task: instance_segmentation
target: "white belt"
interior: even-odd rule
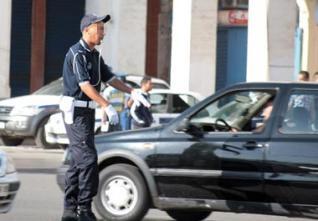
[[[97,106],[95,101],[88,101],[78,100],[74,100],[74,106],[77,107],[84,107],[88,108],[95,109],[96,107]]]

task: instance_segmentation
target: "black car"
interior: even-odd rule
[[[288,216],[318,217],[318,85],[306,83],[243,83],[220,91],[187,110],[167,125],[153,128],[107,134],[96,137],[96,145],[99,156],[100,183],[98,194],[94,200],[95,209],[104,219],[121,221],[141,220],[149,208],[157,208],[165,211],[176,220],[195,221],[205,219],[213,211],[272,214]],[[64,163],[59,170],[57,178],[59,184],[63,189],[64,175],[70,155],[66,154]]]

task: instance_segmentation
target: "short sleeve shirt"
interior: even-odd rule
[[[68,96],[74,97],[75,99],[88,101],[91,100],[85,93],[81,91],[80,87],[80,83],[89,82],[99,93],[101,85],[101,82],[108,82],[113,79],[114,75],[111,70],[109,66],[106,65],[103,59],[100,54],[96,49],[90,50],[88,46],[85,41],[82,39],[70,48],[65,57],[63,68],[63,82],[64,86],[63,95]]]

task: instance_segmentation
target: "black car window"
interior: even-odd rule
[[[190,118],[190,123],[197,126],[207,132],[214,131],[222,131],[222,125],[228,131],[236,132],[245,131],[252,131],[256,129],[264,121],[261,117],[263,109],[267,107],[272,101],[275,95],[276,94],[272,91],[246,90],[248,91],[239,91],[230,93],[225,95],[209,104],[194,115]]]
[[[314,134],[318,133],[318,91],[293,91],[289,96],[288,102],[286,108],[285,106],[285,111],[283,120],[281,123],[282,127],[278,130],[282,133],[287,134]]]

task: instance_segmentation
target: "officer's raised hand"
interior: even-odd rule
[[[109,122],[111,125],[115,125],[119,123],[119,120],[117,112],[110,103],[109,105],[103,108],[103,109],[105,112],[108,118]]]

